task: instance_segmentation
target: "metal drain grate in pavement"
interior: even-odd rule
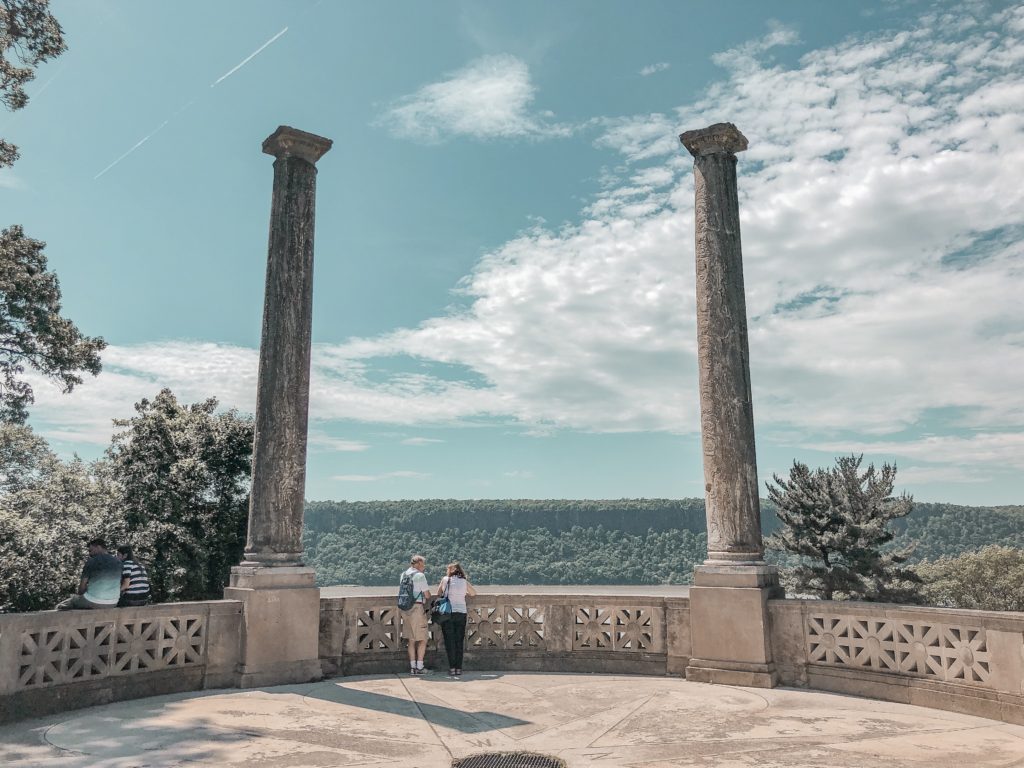
[[[452,768],[565,768],[565,764],[561,759],[532,753],[518,752],[495,753],[474,755],[452,762]]]

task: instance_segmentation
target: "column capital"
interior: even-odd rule
[[[296,156],[314,165],[333,145],[332,140],[307,132],[287,126],[280,126],[262,143],[262,151],[278,158],[289,156]]]
[[[706,128],[684,132],[679,137],[681,142],[694,157],[699,157],[719,153],[728,153],[732,154],[746,150],[749,142],[733,123],[718,123]]]

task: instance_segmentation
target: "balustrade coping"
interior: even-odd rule
[[[523,595],[542,597],[608,597],[617,599],[624,598],[689,598],[689,585],[481,585],[473,584],[480,596]],[[397,593],[397,580],[395,586],[387,585],[375,586],[341,585],[325,586],[320,588],[321,599],[344,598],[375,598],[384,597],[393,598]],[[432,588],[437,584],[431,583]]]

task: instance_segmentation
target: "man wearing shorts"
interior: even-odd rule
[[[428,617],[426,612],[430,597],[428,582],[424,574],[425,566],[425,557],[415,554],[410,560],[410,567],[402,574],[402,578],[411,577],[413,585],[414,604],[407,610],[400,610],[402,625],[402,635],[407,641],[411,675],[425,675],[424,662],[428,636]]]

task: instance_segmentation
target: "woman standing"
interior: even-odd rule
[[[476,596],[476,591],[468,580],[460,563],[456,562],[447,565],[447,575],[439,582],[438,595],[447,598],[451,605],[451,614],[441,625],[445,647],[450,667],[449,676],[454,679],[461,679],[465,641],[467,617],[466,596]]]

